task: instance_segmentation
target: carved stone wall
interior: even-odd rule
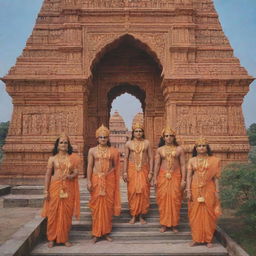
[[[75,148],[84,160],[81,172],[85,172],[86,158],[88,147],[95,144],[94,131],[102,123],[108,124],[110,107],[114,98],[127,91],[139,99],[143,107],[146,129],[146,134],[154,147],[157,145],[162,127],[167,123],[176,128],[179,139],[189,153],[196,137],[203,134],[209,139],[216,154],[223,159],[223,163],[247,159],[248,146],[241,106],[243,100],[253,79],[247,73],[233,53],[231,46],[222,29],[212,0],[46,0],[43,4],[32,33],[15,65],[3,79],[7,89],[13,100],[14,109],[9,132],[4,149],[6,158],[0,168],[1,180],[18,178],[23,181],[29,178],[37,178],[44,175],[46,162],[56,137],[62,130],[69,134]]]

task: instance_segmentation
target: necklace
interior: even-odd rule
[[[107,172],[109,168],[110,151],[108,146],[105,146],[103,147],[99,145],[97,147],[97,151],[99,158],[100,165],[100,169],[99,176],[101,176],[105,175],[105,172]]]
[[[141,168],[142,164],[142,158],[144,147],[144,141],[134,140],[133,143],[134,157],[135,167],[138,172]]]
[[[197,178],[199,197],[198,196],[197,200],[199,203],[203,203],[205,202],[205,198],[202,195],[202,190],[205,185],[205,176],[207,172],[208,164],[208,157],[201,157],[197,156],[196,159],[197,167],[196,165],[197,173],[198,177]]]
[[[174,161],[176,154],[176,146],[172,145],[165,145],[164,148],[164,156],[167,162],[168,169],[165,175],[167,179],[171,179],[172,178],[173,166]]]
[[[70,163],[68,155],[62,156],[61,157],[58,153],[57,157],[57,161],[58,161],[59,168],[62,172],[61,177],[61,188],[59,192],[59,197],[62,199],[68,198],[68,192],[64,190],[66,190],[66,189],[64,185],[64,180],[65,176],[69,173],[70,165]]]

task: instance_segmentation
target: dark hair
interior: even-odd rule
[[[211,149],[209,145],[207,143],[206,148],[207,146],[207,152],[208,156],[212,156],[213,154]],[[194,157],[197,156],[197,152],[196,147],[195,145],[192,152],[192,156]]]
[[[111,144],[109,140],[107,142],[107,146],[110,147],[111,147]],[[98,140],[97,143],[99,144]]]
[[[165,141],[163,137],[161,135],[159,142],[158,147],[164,146],[165,145]],[[174,136],[173,144],[176,146],[180,146],[179,145],[176,140],[176,137]]]
[[[142,138],[145,139],[144,129],[139,128],[143,131],[143,133]],[[133,129],[132,134],[131,140],[135,139],[134,138],[134,131]]]
[[[59,152],[58,147],[60,138],[58,138],[55,142],[54,147],[52,151],[52,155],[54,156]],[[73,152],[73,146],[72,148],[69,138],[68,141],[68,151],[67,151],[70,156]]]

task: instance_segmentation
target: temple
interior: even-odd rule
[[[223,164],[235,161],[246,161],[249,148],[241,105],[253,79],[241,65],[223,31],[212,0],[56,0],[44,0],[34,28],[21,55],[17,59],[16,64],[2,80],[5,82],[7,91],[12,98],[14,107],[9,131],[4,148],[5,157],[0,169],[1,181],[7,183],[17,183],[21,181],[35,180],[44,175],[47,160],[57,135],[63,132],[69,134],[75,149],[82,156],[84,172],[88,148],[95,145],[95,131],[102,123],[109,126],[110,110],[112,101],[121,94],[128,93],[136,97],[142,104],[146,136],[153,146],[157,146],[162,127],[167,123],[176,130],[178,139],[182,140],[187,153],[191,152],[195,137],[203,135],[208,139],[216,155],[222,159]]]
[[[110,137],[110,141],[111,145],[119,150],[121,158],[124,156],[124,151],[125,144],[130,137],[130,133],[125,125],[125,123],[122,117],[118,112],[119,111],[115,111],[113,115],[111,116],[109,121]]]

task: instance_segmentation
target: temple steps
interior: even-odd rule
[[[141,240],[143,239],[135,240],[115,240],[111,243],[106,241],[100,241],[96,244],[92,244],[91,241],[83,239],[78,239],[73,242],[73,247],[67,248],[64,246],[56,246],[50,249],[47,247],[47,243],[40,244],[35,248],[31,254],[31,256],[100,256],[154,256],[152,255],[162,256],[227,256],[227,252],[222,246],[218,244],[214,244],[214,247],[209,249],[204,246],[190,247],[187,241],[176,239],[177,240],[172,240],[164,238],[164,239],[155,240],[151,239]]]
[[[118,231],[122,232],[123,231],[129,231],[133,230],[142,231],[159,231],[160,227],[160,226],[159,222],[148,222],[147,224],[143,225],[138,222],[134,223],[136,224],[123,223],[119,223],[113,222],[112,228],[113,226],[113,232]],[[90,220],[84,221],[80,221],[73,221],[72,230],[85,231],[91,231],[91,226],[92,222]],[[180,223],[178,227],[179,231],[190,231],[189,225],[188,222],[182,222],[184,223]]]
[[[170,228],[164,233],[160,233],[159,215],[154,188],[151,188],[150,203],[149,213],[145,215],[146,224],[142,225],[138,221],[134,224],[129,224],[130,217],[127,199],[127,189],[125,184],[121,184],[121,193],[122,203],[121,216],[113,216],[113,228],[111,234],[114,242],[111,243],[104,240],[100,241],[95,244],[91,243],[91,229],[92,221],[90,208],[88,207],[90,197],[89,193],[86,189],[85,181],[83,179],[80,184],[81,213],[80,220],[73,218],[73,222],[70,234],[70,240],[74,245],[69,248],[59,245],[49,249],[46,241],[39,242],[31,253],[31,256],[111,256],[154,256],[152,255],[163,256],[171,255],[180,256],[228,256],[226,249],[215,240],[214,247],[210,249],[205,246],[197,246],[192,248],[188,245],[191,240],[191,234],[188,221],[187,212],[187,204],[185,200],[182,204],[180,222],[178,228],[179,232],[174,234]],[[16,186],[11,189],[11,194],[4,196],[3,203],[4,207],[42,207],[44,186]]]

